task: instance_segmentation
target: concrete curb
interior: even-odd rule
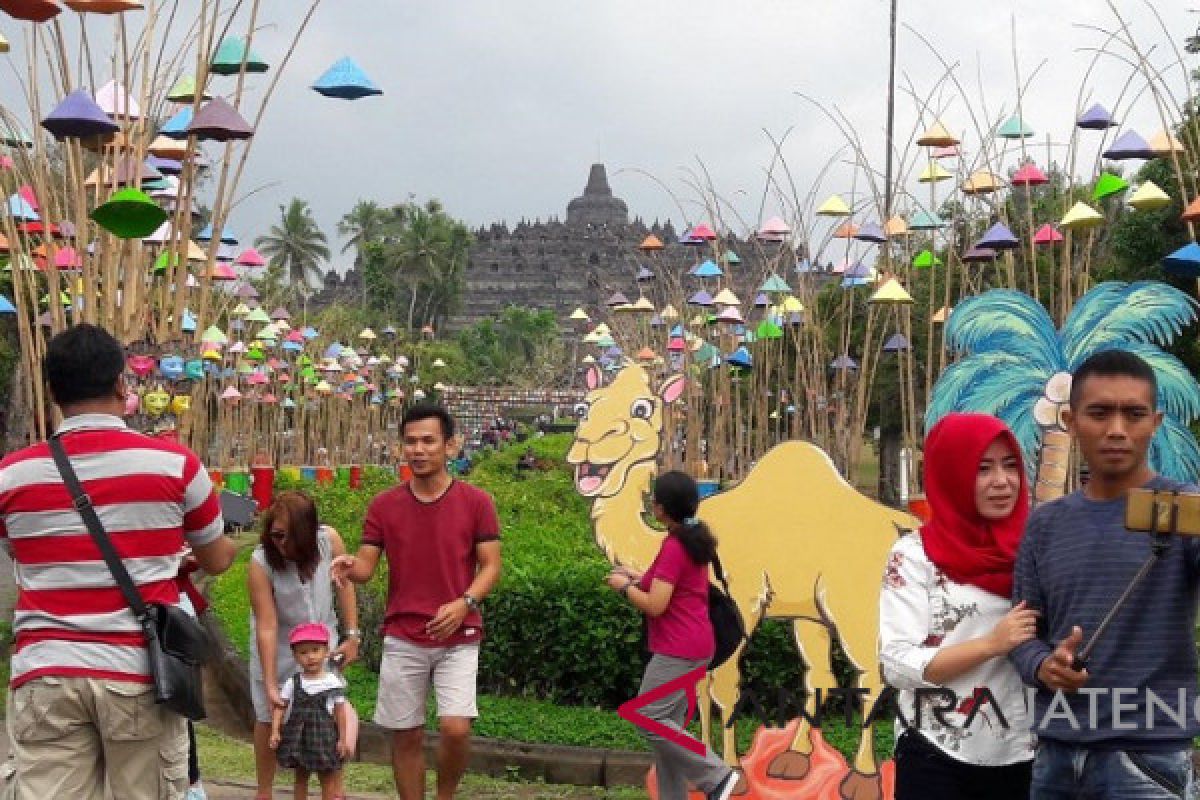
[[[543,780],[547,783],[597,787],[642,786],[652,762],[649,753],[581,747],[539,744],[473,737],[469,771],[501,778],[515,776],[527,781]],[[230,735],[245,739],[250,737],[253,725],[248,666],[240,657],[212,615],[205,615],[204,623],[217,646],[218,655],[207,669],[210,690],[208,694],[209,725]],[[370,763],[390,764],[389,731],[363,719],[360,729],[357,760]],[[437,747],[438,733],[426,733],[426,758],[431,763]]]

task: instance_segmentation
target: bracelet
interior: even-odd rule
[[[634,585],[634,581],[631,579],[621,588],[620,592],[623,596],[627,598],[628,596],[629,589]]]
[[[353,638],[360,640],[363,638],[361,630],[357,628],[353,628],[343,631],[342,639]]]

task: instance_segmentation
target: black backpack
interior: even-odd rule
[[[714,552],[712,564],[714,573],[721,585],[709,584],[708,610],[715,643],[714,655],[709,665],[709,670],[714,670],[726,662],[746,638],[744,623],[739,610],[729,593],[729,589],[719,557]]]

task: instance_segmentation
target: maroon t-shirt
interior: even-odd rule
[[[442,496],[433,502],[423,502],[414,495],[407,483],[379,494],[371,503],[365,520],[362,543],[382,548],[387,558],[389,574],[388,600],[384,623],[384,634],[400,637],[419,646],[439,647],[478,642],[482,636],[482,618],[476,611],[469,611],[462,626],[449,639],[437,641],[424,630],[442,605],[462,597],[477,574],[476,543],[499,539],[499,523],[493,499],[485,492],[456,479]]]

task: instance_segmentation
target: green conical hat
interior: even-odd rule
[[[167,95],[168,100],[177,103],[181,103],[190,104],[194,102],[197,89],[195,77],[190,75],[186,75],[181,77]],[[211,97],[205,92],[202,99],[208,100]]]
[[[772,273],[759,288],[759,292],[791,292],[791,287],[781,277],[776,274]]]
[[[264,73],[269,69],[268,64],[256,53],[247,47],[246,41],[240,37],[232,36],[222,40],[213,58],[210,68],[213,73],[224,75],[234,75],[240,73],[244,64],[246,73]]]
[[[127,187],[117,191],[104,203],[94,209],[89,217],[100,226],[120,239],[136,239],[149,236],[167,220],[168,214],[147,195],[137,188]]]
[[[1093,199],[1100,200],[1110,196],[1124,191],[1128,188],[1129,184],[1119,176],[1105,172],[1100,175],[1096,182],[1093,192]]]
[[[781,327],[775,323],[769,320],[763,320],[757,327],[754,334],[760,339],[777,339],[782,337],[783,331]]]
[[[942,265],[942,261],[929,250],[924,250],[917,255],[913,261],[914,268],[928,268]]]

